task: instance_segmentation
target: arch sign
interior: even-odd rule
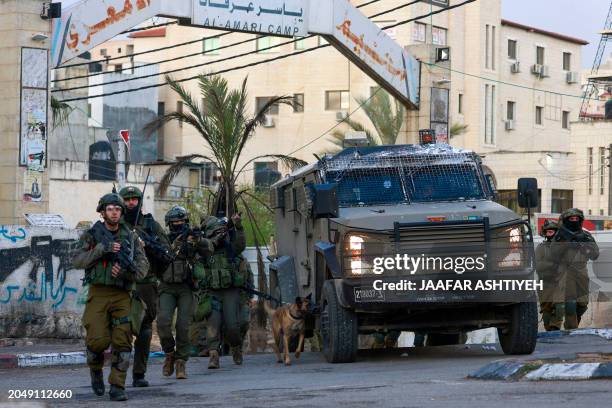
[[[325,36],[326,40],[410,109],[418,109],[420,66],[418,61],[357,9],[348,0],[83,0],[62,11],[62,18],[53,20],[52,49],[52,62],[54,67],[59,67],[64,63],[129,29],[155,16],[178,18],[190,25],[228,31],[244,32],[286,37],[298,37],[314,34]]]

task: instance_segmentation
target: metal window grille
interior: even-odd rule
[[[422,202],[454,201],[484,199],[491,195],[484,178],[480,164],[480,159],[475,153],[442,145],[432,145],[424,146],[412,145],[394,147],[388,146],[348,149],[332,157],[326,157],[321,165],[322,177],[328,183],[337,183],[338,199],[341,206],[357,206]]]

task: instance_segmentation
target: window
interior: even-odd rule
[[[294,49],[297,50],[304,50],[306,47],[306,39],[304,38],[299,38],[294,44]]]
[[[342,110],[349,110],[349,91],[326,91],[326,95],[325,108],[327,110],[333,110],[337,111]]]
[[[322,36],[318,36],[318,44],[319,46],[328,44],[328,41]]]
[[[262,37],[257,39],[256,44],[256,49],[258,53],[276,53],[280,51],[279,48],[281,47],[271,48],[268,47],[273,47],[279,45],[280,41],[279,37],[265,36],[267,37]]]
[[[293,109],[294,113],[300,113],[304,112],[304,94],[294,94],[293,97]]]
[[[121,53],[122,52],[122,48],[120,46],[117,50],[118,53]]]
[[[571,53],[567,52],[564,52],[563,55],[563,70],[568,71],[572,70],[571,69]]]
[[[599,210],[599,215],[602,216],[604,215],[604,210],[602,209]]]
[[[599,150],[599,165],[600,195],[604,195],[605,187],[605,181],[606,159],[606,150],[604,147],[600,147]]]
[[[490,36],[490,27],[487,23],[486,27],[485,40],[485,68],[490,68],[489,60],[489,56]]]
[[[508,58],[514,60],[518,59],[517,58],[517,42],[518,41],[509,39],[508,42]]]
[[[535,124],[538,125],[542,125],[543,123],[543,107],[539,106],[536,106],[535,113]]]
[[[508,101],[507,104],[507,112],[506,119],[509,120],[514,120],[515,118],[515,102],[513,101]]]
[[[122,64],[115,64],[114,67],[114,71],[117,72],[121,72],[122,70]]]
[[[181,101],[177,101],[176,105],[176,109],[177,113],[183,113],[183,102]],[[178,125],[181,129],[183,126],[183,121],[181,120],[179,120]]]
[[[459,93],[461,94],[458,94],[458,112],[459,114],[463,114],[463,94]]]
[[[134,52],[134,45],[130,44],[126,46],[126,54],[128,55],[132,55]]]
[[[103,48],[104,49],[100,49],[100,55],[103,56],[107,56],[107,49]]]
[[[563,111],[562,114],[562,128],[565,129],[569,129],[569,111]]]
[[[412,37],[413,41],[418,42],[425,42],[426,40],[426,24],[417,22],[415,22],[413,26],[413,33]]]
[[[537,46],[536,49],[536,64],[543,65],[544,65],[545,57],[545,48],[540,46]]]
[[[516,213],[522,215],[527,215],[527,209],[519,207],[518,202],[518,194],[517,190],[498,190],[495,201],[499,204],[504,206],[512,210]],[[538,194],[539,198],[538,202],[538,206],[535,210],[531,209],[532,213],[537,212],[541,212],[541,189],[538,189]]]
[[[588,194],[592,196],[593,184],[593,179],[592,181],[593,175],[593,149],[594,148],[591,147],[587,148],[587,162],[588,188]]]
[[[201,179],[200,184],[206,186],[215,186],[218,180],[217,173],[218,170],[215,164],[211,162],[205,162],[202,169],[201,174]]]
[[[87,108],[87,117],[90,118],[92,117],[92,104],[90,103],[88,103]]]
[[[492,25],[491,30],[492,28],[491,47],[491,54],[490,52],[491,58],[491,69],[494,70],[496,69],[495,61],[496,55],[496,51],[495,47],[496,41],[496,27]]]
[[[495,85],[490,85],[486,84],[485,87],[485,144],[495,144],[495,95],[496,89]]]
[[[447,30],[444,28],[432,26],[432,43],[435,45],[446,45],[447,43]]]
[[[562,190],[552,189],[551,208],[551,213],[562,213],[567,210],[573,207],[573,190]]]
[[[266,103],[272,99],[272,97],[257,97],[256,100],[256,111],[258,112],[263,108]],[[279,104],[275,104],[270,107],[270,108],[267,113],[269,115],[278,115],[279,113]]]
[[[220,38],[218,37],[211,37],[213,38],[208,38],[204,39],[203,44],[203,51],[205,54],[212,55],[218,55],[219,53],[218,49],[220,46]]]

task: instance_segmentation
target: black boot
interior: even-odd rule
[[[105,392],[105,387],[103,375],[103,371],[101,369],[99,370],[90,369],[91,383],[92,389],[97,396],[102,396]]]
[[[149,385],[148,381],[144,379],[146,378],[144,374],[133,374],[133,381],[132,386],[135,387],[148,387]]]
[[[126,401],[128,398],[124,388],[111,384],[110,390],[109,392],[110,400],[113,401]]]

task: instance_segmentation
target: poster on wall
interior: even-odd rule
[[[436,143],[449,143],[448,125],[449,105],[449,90],[442,88],[432,88],[431,91],[430,118],[430,127],[435,130],[436,138]]]
[[[38,202],[42,201],[42,173],[32,170],[26,170],[24,174],[24,188],[23,201],[28,202]]]
[[[46,164],[47,138],[48,92],[47,87],[48,81],[47,70],[48,64],[47,49],[22,48],[21,91],[20,136],[20,165],[25,166],[32,171],[43,172]]]

